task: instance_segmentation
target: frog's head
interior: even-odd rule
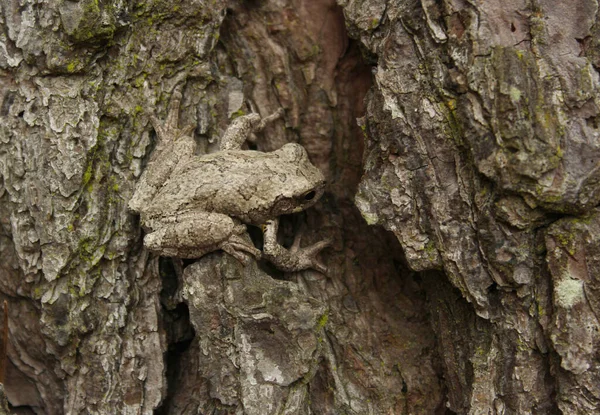
[[[281,160],[285,162],[284,166],[286,177],[285,181],[273,203],[271,209],[271,216],[276,217],[281,215],[299,212],[304,210],[315,204],[323,194],[325,187],[325,179],[321,171],[310,162],[306,151],[301,145],[293,143],[288,143],[276,151],[281,155]]]

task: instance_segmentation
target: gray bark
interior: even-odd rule
[[[2,0],[0,8],[0,292],[9,305],[8,362],[3,386],[12,410],[19,413],[232,414],[587,414],[600,412],[599,340],[600,196],[598,3],[594,0],[477,2],[457,0],[362,1],[304,0],[240,1],[65,1]],[[172,91],[183,86],[181,125],[196,124],[195,136],[203,151],[212,151],[231,120],[243,113],[271,114],[283,107],[286,115],[257,136],[252,146],[267,152],[298,141],[329,180],[327,192],[316,206],[302,214],[281,219],[281,235],[288,244],[299,227],[306,227],[305,245],[330,237],[335,243],[321,254],[329,272],[280,273],[263,263],[245,266],[220,251],[186,262],[152,256],[143,248],[138,217],[126,207],[156,141],[149,117],[164,118]],[[260,247],[260,229],[250,229]]]

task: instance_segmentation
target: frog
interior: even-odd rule
[[[259,133],[269,124],[283,116],[283,109],[263,118],[255,112],[235,118],[220,139],[218,152],[196,155],[197,144],[193,134],[195,126],[189,125],[179,129],[179,116],[182,94],[176,90],[172,95],[166,120],[162,122],[153,116],[149,118],[156,133],[157,143],[128,203],[129,210],[139,213],[141,224],[146,232],[142,242],[148,250],[158,255],[183,259],[196,259],[215,251],[222,250],[246,265],[251,258],[258,260],[264,257],[276,267],[287,272],[301,271],[310,268],[324,273],[327,269],[317,258],[317,254],[332,242],[328,238],[305,248],[300,248],[301,231],[297,234],[289,251],[276,241],[279,216],[301,212],[313,206],[325,192],[325,178],[319,169],[312,164],[304,147],[296,143],[287,143],[277,150],[266,152],[242,148],[251,135]],[[247,225],[260,226],[264,231],[263,252],[254,246],[247,234]]]

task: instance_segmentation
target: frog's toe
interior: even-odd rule
[[[250,244],[242,238],[237,236],[232,236],[229,240],[221,244],[220,248],[237,259],[245,265],[249,265],[249,259],[247,254],[252,255],[258,261],[261,257],[261,251],[256,248]]]
[[[304,248],[294,247],[294,249],[290,250],[291,255],[296,257],[301,270],[302,269],[312,268],[324,274],[327,272],[327,267],[317,259],[317,256],[321,250],[331,245],[332,241],[329,238]]]
[[[173,93],[169,107],[168,113],[165,121],[160,121],[156,116],[150,116],[151,123],[157,134],[159,141],[170,141],[175,140],[180,137],[189,136],[195,128],[195,125],[188,125],[181,129],[178,127],[179,123],[179,112],[182,96],[181,91],[177,88]]]
[[[237,250],[229,244],[225,244],[221,246],[222,250],[235,258],[245,266],[248,266],[250,263],[248,256],[241,252]]]
[[[287,250],[275,241],[266,239],[265,242],[263,256],[281,270],[289,272],[296,272],[311,268],[325,274],[328,269],[316,258],[320,251],[331,244],[331,240],[325,240],[304,248],[294,247],[294,249]]]
[[[331,245],[332,241],[331,237],[324,240],[303,248],[300,248],[299,245],[294,244],[289,250],[293,253],[297,253],[306,257],[313,258],[323,249]]]

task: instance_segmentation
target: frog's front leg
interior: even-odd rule
[[[293,244],[289,250],[286,249],[277,242],[277,235],[279,220],[275,219],[267,222],[264,234],[264,238],[263,257],[268,260],[279,269],[290,272],[312,268],[322,273],[326,273],[327,269],[324,265],[317,260],[316,255],[323,249],[331,244],[332,240],[328,239],[319,242],[304,248],[300,248],[300,242],[303,231],[301,230],[297,232]]]
[[[254,113],[238,117],[231,123],[222,137],[220,143],[220,150],[239,150],[250,135],[252,133],[260,132],[270,123],[278,119],[284,114],[284,110],[281,107],[277,112],[261,119],[260,114]]]
[[[180,90],[175,90],[172,95],[167,120],[163,124],[155,117],[150,118],[157,135],[157,144],[150,157],[148,165],[142,174],[138,182],[134,193],[129,203],[129,208],[134,211],[141,212],[152,200],[159,190],[179,166],[184,164],[195,154],[196,143],[192,135],[194,126],[188,126],[182,129],[178,129],[180,104],[182,97]]]
[[[250,241],[242,237],[246,232],[246,226],[234,220],[229,216],[217,213],[198,211],[200,212],[186,212],[159,219],[151,220],[151,227],[154,231],[146,235],[144,239],[144,245],[151,251],[164,256],[183,258],[198,258],[210,252],[222,249],[243,263],[247,263],[247,257],[244,252],[252,255],[258,260],[262,253],[252,245]]]

